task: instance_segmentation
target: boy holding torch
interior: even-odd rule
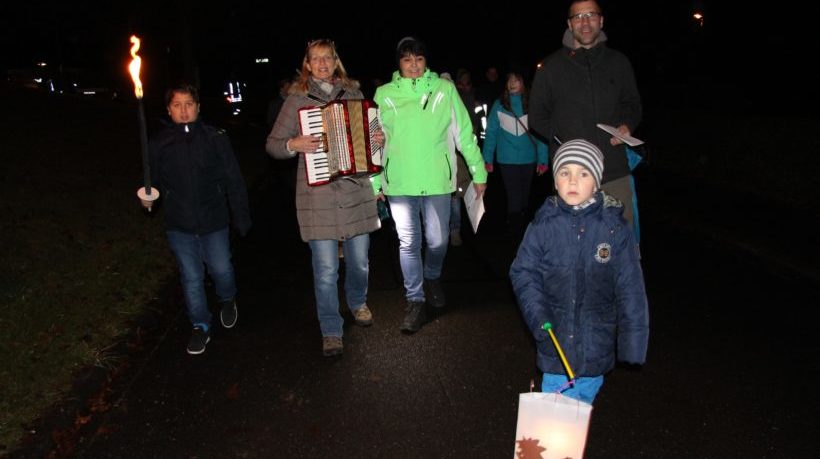
[[[204,283],[205,266],[214,284],[220,307],[220,321],[225,328],[232,328],[237,321],[236,285],[230,250],[229,227],[231,223],[240,236],[245,236],[251,225],[246,188],[229,140],[225,132],[200,122],[198,116],[200,107],[198,90],[189,84],[180,84],[166,91],[167,112],[173,122],[152,138],[149,144],[150,167],[152,184],[159,189],[164,205],[168,243],[178,262],[188,316],[193,327],[187,350],[189,354],[202,354],[210,338],[211,316],[207,302]],[[154,202],[141,199],[142,206],[149,210]]]

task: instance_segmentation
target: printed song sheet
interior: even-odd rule
[[[479,223],[485,212],[485,209],[483,200],[483,196],[477,199],[475,188],[473,182],[471,181],[466,190],[464,196],[464,200],[466,211],[471,223],[474,232],[476,234]]]
[[[605,131],[613,136],[618,138],[628,145],[633,147],[641,145],[645,142],[634,137],[620,133],[616,128],[606,124],[598,123],[596,126]]]

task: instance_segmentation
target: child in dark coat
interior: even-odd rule
[[[200,102],[198,90],[194,86],[183,83],[169,89],[166,93],[167,110],[172,123],[153,137],[149,145],[151,177],[163,200],[168,243],[177,260],[189,319],[193,327],[187,350],[188,354],[202,354],[210,340],[211,315],[205,290],[205,277],[207,272],[213,282],[220,309],[220,321],[225,328],[233,328],[238,316],[235,298],[237,291],[234,268],[231,260],[229,225],[233,225],[239,235],[244,236],[251,226],[246,187],[230,142],[225,132],[203,123],[199,119]],[[154,200],[142,199],[142,205],[150,211]]]
[[[648,308],[643,278],[633,233],[622,216],[623,207],[620,202],[598,190],[603,172],[603,153],[587,140],[566,141],[557,151],[552,161],[557,195],[547,199],[528,228],[509,273],[521,311],[537,345],[537,365],[543,373],[542,392],[555,392],[570,387],[563,394],[591,404],[603,382],[603,375],[614,367],[616,359],[634,364],[644,364],[648,342]],[[560,357],[543,326],[545,322],[549,322],[577,379],[570,385]]]

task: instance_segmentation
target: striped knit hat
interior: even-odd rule
[[[583,139],[575,139],[563,143],[557,150],[553,159],[553,173],[555,179],[560,168],[567,164],[576,164],[581,166],[591,172],[595,180],[596,188],[600,188],[604,165],[603,155],[599,148],[593,144]]]

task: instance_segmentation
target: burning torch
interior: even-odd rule
[[[138,103],[138,115],[143,166],[143,187],[138,188],[137,195],[141,200],[149,203],[146,207],[150,212],[151,208],[150,203],[159,198],[159,191],[151,186],[151,179],[150,166],[147,147],[148,142],[143,99],[143,87],[139,76],[141,65],[141,58],[137,53],[140,47],[140,39],[133,34],[130,39],[132,45],[130,51],[132,58],[129,68],[129,72],[134,83],[135,93]]]

